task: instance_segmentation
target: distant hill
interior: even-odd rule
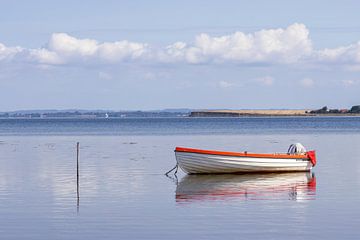
[[[190,117],[232,117],[251,116],[306,116],[309,110],[303,110],[213,110],[193,111],[191,112]]]
[[[325,106],[322,108],[317,110],[301,109],[266,109],[260,110],[262,109],[232,110],[204,110],[192,111],[189,116],[192,117],[231,117],[254,116],[326,116],[324,115],[331,116],[329,115],[338,116],[354,116],[360,114],[360,105],[356,105],[351,107],[351,109],[329,109]]]

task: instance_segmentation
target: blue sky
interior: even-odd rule
[[[2,0],[0,11],[0,111],[24,109],[66,109],[70,108],[127,110],[132,109],[195,108],[231,108],[235,109],[256,108],[318,108],[325,105],[334,108],[343,108],[360,103],[360,26],[360,1],[225,1],[85,1],[25,1],[21,2]]]

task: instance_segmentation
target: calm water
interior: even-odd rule
[[[360,118],[330,118],[293,118],[143,119],[63,120],[0,120],[0,239],[240,239],[359,239],[360,235]],[[264,174],[246,175],[215,175],[187,176],[180,172],[177,179],[164,177],[163,173],[176,165],[173,150],[175,146],[185,146],[233,151],[284,152],[292,142],[302,142],[306,147],[317,149],[318,164],[311,173]],[[80,141],[80,198],[77,206],[76,185],[76,141]]]
[[[254,118],[247,118],[242,118],[134,118],[112,119],[8,119],[0,119],[0,135],[101,135],[184,135],[193,135],[246,134],[281,133],[313,133],[328,132],[352,133],[355,131],[360,132],[360,117],[301,117],[293,118],[289,117],[279,118],[264,117]]]

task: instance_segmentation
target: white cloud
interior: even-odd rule
[[[99,79],[106,80],[110,80],[114,77],[112,75],[106,72],[103,72],[101,70],[98,74]]]
[[[0,61],[10,60],[17,54],[21,52],[22,52],[23,49],[19,47],[6,47],[4,44],[0,43]]]
[[[170,62],[181,61],[184,59],[186,50],[187,44],[183,42],[177,42],[173,44],[166,47],[165,48],[164,50],[159,52],[158,55],[159,60],[165,62]]]
[[[264,86],[272,86],[274,82],[274,79],[273,78],[269,76],[265,76],[265,77],[255,79],[255,81]]]
[[[53,33],[45,48],[29,49],[18,47],[8,47],[0,43],[0,61],[7,61],[20,60],[42,65],[56,65],[76,63],[81,64],[95,63],[108,64],[116,64],[124,62],[143,62],[175,64],[179,63],[194,64],[224,64],[228,63],[239,64],[255,64],[259,63],[278,64],[311,64],[339,64],[349,71],[360,71],[360,42],[346,46],[340,46],[336,48],[313,50],[309,32],[305,25],[300,23],[295,23],[285,28],[265,29],[252,33],[236,32],[232,34],[221,36],[211,36],[205,33],[197,35],[192,43],[179,41],[164,47],[153,47],[146,43],[131,42],[126,40],[101,43],[94,39],[82,38],[77,38],[64,33]],[[266,79],[262,82],[266,85],[272,85],[272,80]]]
[[[144,72],[141,77],[146,80],[164,79],[168,79],[171,75],[168,71],[162,71],[156,70],[158,71],[152,71]]]
[[[191,63],[216,62],[233,61],[243,63],[270,62],[290,63],[298,61],[302,58],[310,55],[312,51],[312,44],[309,38],[309,32],[305,25],[296,23],[284,29],[278,29],[262,30],[249,35],[242,32],[235,32],[234,34],[217,37],[212,37],[205,33],[196,36],[194,44],[189,46],[181,42],[176,43],[167,47],[164,55],[167,55],[170,60],[179,60]]]
[[[144,79],[148,80],[152,80],[156,79],[156,74],[151,72],[146,72],[143,76]]]
[[[39,49],[33,49],[29,50],[29,59],[30,61],[34,61],[41,64],[48,64],[52,65],[61,64],[65,62],[65,60],[60,57],[56,52],[53,52],[43,48]]]
[[[218,85],[219,85],[220,88],[229,88],[233,86],[234,86],[234,84],[226,81],[219,81]]]
[[[352,72],[356,72],[360,71],[360,64],[348,64],[350,65],[346,65],[344,69],[347,71]]]
[[[119,41],[117,42],[109,43],[105,43],[98,45],[98,54],[100,58],[100,59],[112,62],[115,62],[120,61],[126,59],[136,59],[140,58],[144,56],[148,50],[147,49],[147,44],[129,42],[127,41]]]
[[[96,40],[88,39],[78,39],[69,35],[65,33],[54,33],[51,37],[49,42],[48,45],[49,50],[53,52],[57,53],[61,56],[76,56],[83,57],[92,56],[96,53],[98,46],[98,44]]]
[[[302,87],[309,88],[313,87],[315,83],[313,79],[309,78],[305,78],[301,80],[300,81],[299,83]]]
[[[107,42],[99,44],[96,40],[90,39],[78,39],[65,33],[54,33],[51,37],[47,48],[35,49],[30,49],[29,52],[30,59],[37,61],[43,64],[62,64],[79,61],[82,62],[88,62],[99,61],[111,63],[120,62],[126,60],[136,59],[142,57],[146,52],[147,44],[135,43],[127,41]]]
[[[352,64],[360,64],[360,40],[358,43],[352,44],[348,46],[342,46],[337,48],[320,50],[316,53],[318,60],[318,61],[323,62],[335,63]]]
[[[351,86],[359,84],[360,81],[359,80],[355,80],[347,79],[348,80],[343,80],[342,82],[345,87],[351,87]]]

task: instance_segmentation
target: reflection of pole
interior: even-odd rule
[[[79,142],[77,142],[77,206],[79,209]]]

